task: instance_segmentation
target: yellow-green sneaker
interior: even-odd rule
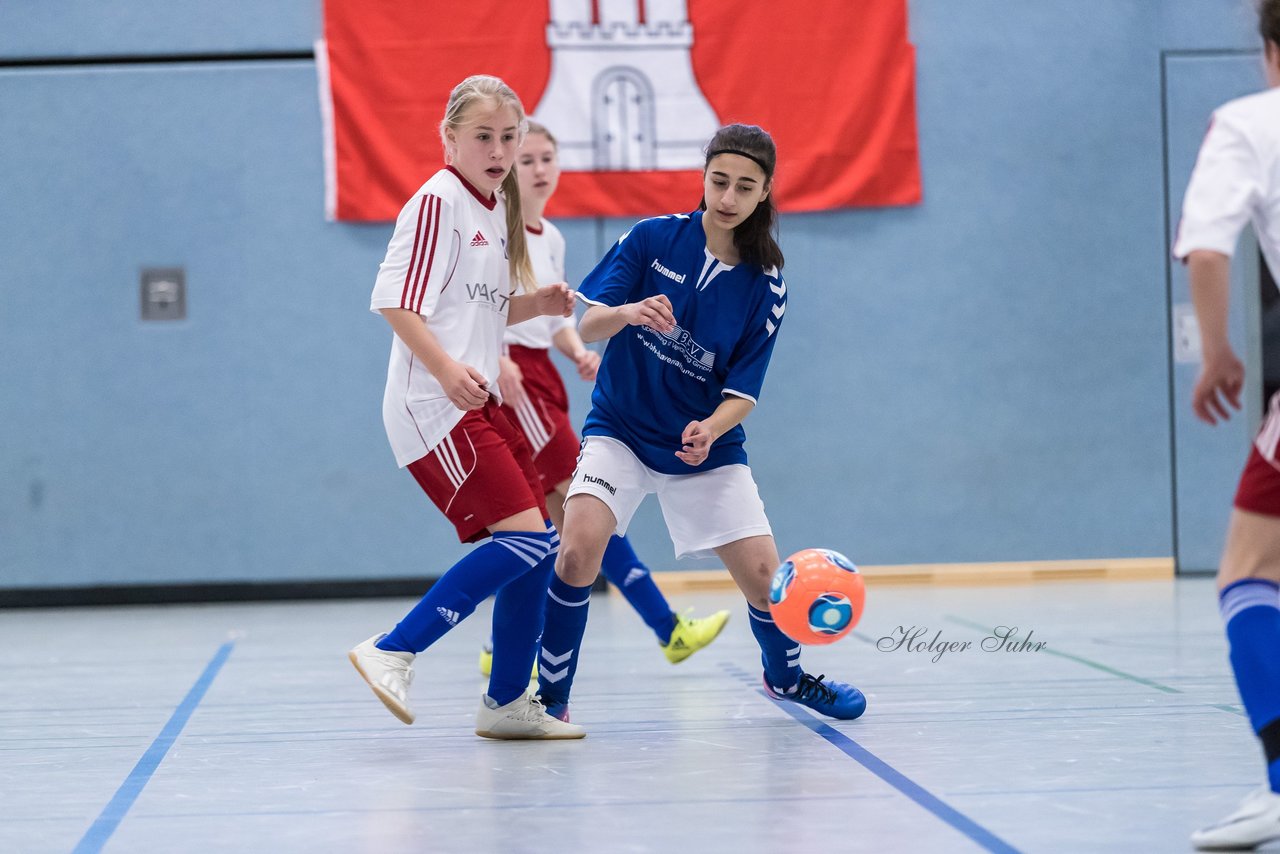
[[[675,626],[667,643],[661,647],[668,660],[673,664],[681,662],[697,651],[707,646],[718,636],[730,617],[730,610],[721,610],[703,618],[696,618],[683,615],[675,615]]]
[[[487,643],[482,646],[479,661],[479,669],[481,674],[487,677],[491,675],[493,656],[492,648]],[[538,666],[536,660],[531,671],[530,681],[538,679]]]

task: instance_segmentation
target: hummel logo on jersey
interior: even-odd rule
[[[484,246],[488,246],[489,243],[480,231],[477,231],[475,235],[470,242],[470,246],[475,247]]]
[[[655,258],[650,266],[662,275],[679,284],[683,284],[686,278],[686,274],[678,274],[663,265]]]
[[[646,570],[634,566],[628,573],[623,582],[623,586],[629,586],[636,581],[644,578],[647,574]]]
[[[437,607],[437,611],[443,619],[444,619],[451,625],[456,625],[460,619],[460,615],[458,612],[442,607]]]

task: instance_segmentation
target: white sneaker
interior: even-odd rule
[[[415,657],[412,653],[380,650],[375,644],[387,635],[383,633],[370,638],[353,648],[349,653],[349,659],[376,695],[393,715],[406,724],[412,724],[416,717],[407,705],[407,695],[413,676],[412,663]]]
[[[1280,795],[1265,786],[1248,793],[1237,810],[1216,824],[1201,829],[1191,834],[1191,842],[1198,850],[1227,850],[1250,849],[1273,840],[1280,839]]]
[[[548,714],[539,696],[527,691],[518,698],[499,708],[490,697],[484,695],[477,715],[476,734],[483,737],[497,739],[582,739],[586,734],[583,727],[556,719]]]

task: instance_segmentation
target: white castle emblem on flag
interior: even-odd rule
[[[593,16],[593,0],[549,0],[551,20],[546,33],[552,57],[549,83],[532,116],[558,137],[561,168],[567,171],[689,170],[703,167],[703,146],[721,124],[695,80],[690,54],[694,36],[687,14],[687,0],[595,0],[599,20]]]

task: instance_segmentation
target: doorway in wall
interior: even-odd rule
[[[1280,299],[1271,285],[1264,304],[1257,244],[1247,229],[1232,265],[1231,342],[1246,363],[1246,384],[1241,415],[1211,428],[1196,419],[1190,408],[1191,393],[1201,367],[1199,341],[1185,268],[1165,254],[1169,339],[1169,391],[1171,475],[1172,549],[1178,574],[1213,573],[1220,555],[1235,488],[1252,437],[1263,412],[1264,376],[1280,385]],[[1162,104],[1166,214],[1165,248],[1171,247],[1186,187],[1212,111],[1228,100],[1261,90],[1264,85],[1258,51],[1247,50],[1165,51],[1161,57]],[[1273,361],[1271,367],[1264,367],[1264,338],[1274,341],[1266,347]]]

